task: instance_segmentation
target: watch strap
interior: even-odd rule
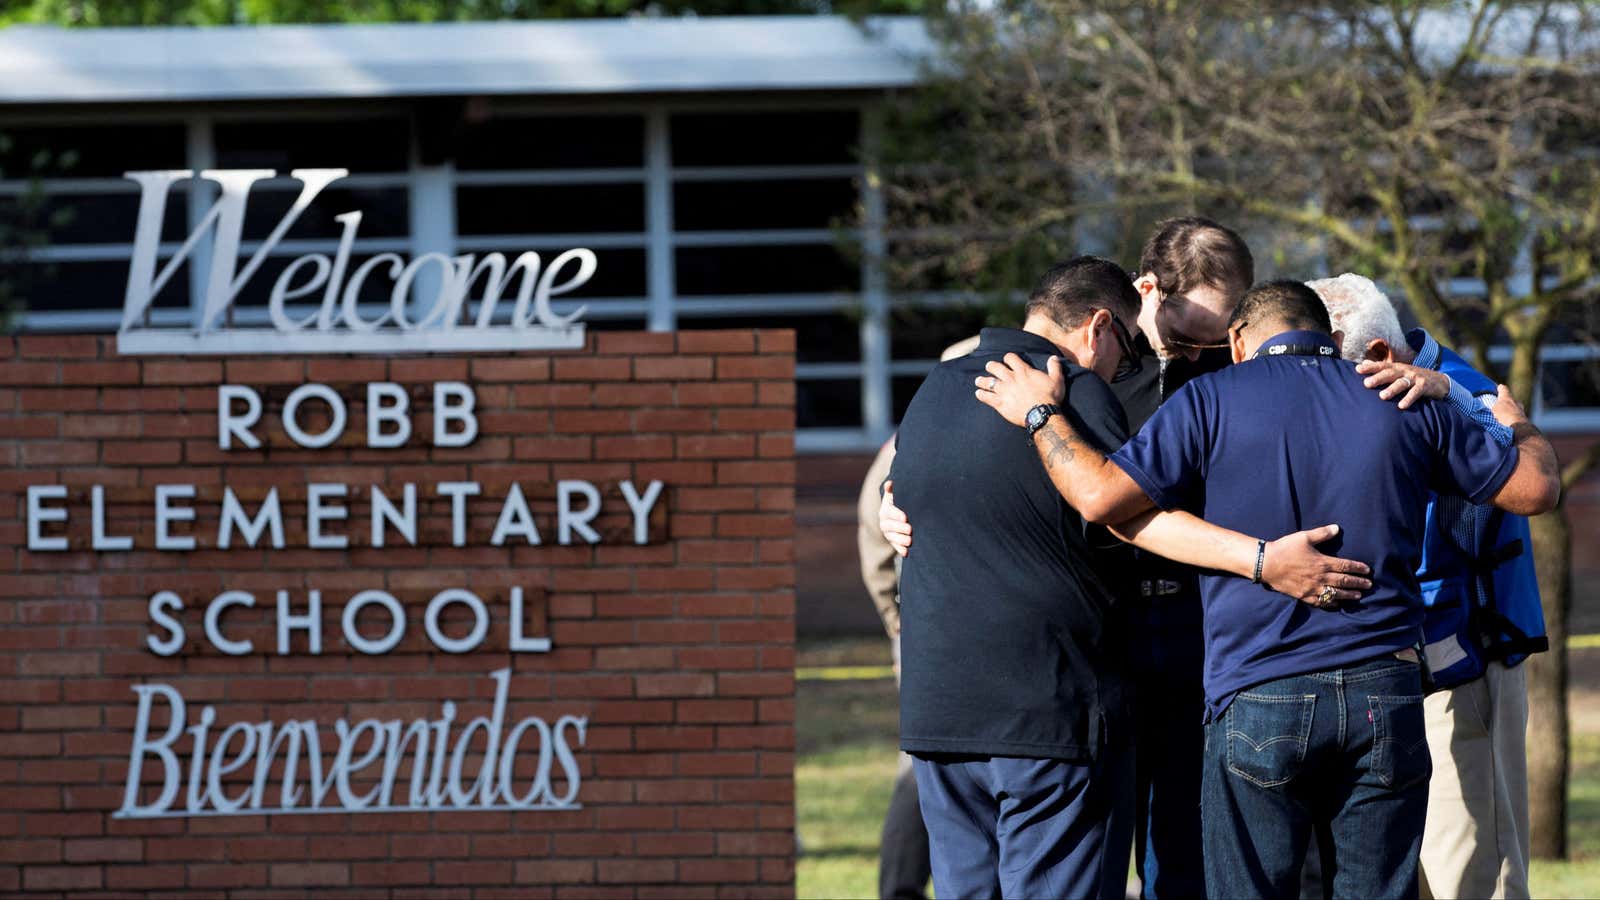
[[[1051,416],[1060,414],[1061,410],[1057,404],[1039,404],[1029,410],[1026,419],[1026,424],[1027,437],[1031,440],[1038,430],[1044,427]]]

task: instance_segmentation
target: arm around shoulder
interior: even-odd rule
[[[1502,384],[1499,388],[1499,398],[1493,408],[1496,419],[1513,431],[1513,445],[1520,455],[1508,479],[1492,497],[1490,502],[1498,508],[1517,515],[1532,516],[1549,512],[1559,504],[1561,492],[1560,465],[1552,445],[1530,420],[1506,387]]]

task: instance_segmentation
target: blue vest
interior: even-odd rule
[[[1421,565],[1417,573],[1427,611],[1423,629],[1429,667],[1435,689],[1450,688],[1481,677],[1488,662],[1497,659],[1507,666],[1516,666],[1529,654],[1549,649],[1526,518],[1494,509],[1474,531],[1474,546],[1464,546],[1454,532],[1455,521],[1442,521],[1437,497],[1428,505]],[[1438,369],[1477,397],[1496,394],[1496,384],[1469,366],[1458,354],[1441,347]]]

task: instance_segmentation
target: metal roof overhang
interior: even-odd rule
[[[914,85],[934,45],[921,18],[879,17],[858,21],[832,16],[773,16],[765,17],[645,18],[564,21],[182,28],[68,29],[22,26],[0,30],[0,106],[372,98],[466,95],[580,96],[628,94],[882,90]]]

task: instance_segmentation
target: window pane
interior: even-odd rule
[[[699,248],[684,248],[676,251],[677,281],[679,295],[694,295],[855,291],[859,284],[859,265],[831,245],[790,245]]]
[[[20,276],[19,293],[23,311],[93,310],[100,309],[121,310],[124,303],[129,267],[128,261],[112,261],[34,264],[16,267]],[[189,303],[189,284],[186,264],[176,272],[156,298],[155,306],[163,308],[186,308]],[[166,261],[161,259],[157,270]]]
[[[536,234],[641,232],[645,229],[644,188],[638,184],[589,184],[585,185],[556,185],[461,187],[456,192],[458,231],[465,235],[490,234]]]
[[[805,379],[796,381],[796,428],[842,428],[862,426],[861,385],[860,379],[835,379],[817,380]]]
[[[222,122],[214,126],[218,168],[274,169],[285,174],[292,168],[346,168],[353,172],[400,172],[408,169],[410,134],[408,121],[400,118],[366,119],[337,118],[308,121]]]
[[[854,163],[858,139],[858,113],[854,110],[821,110],[817,111],[743,113],[686,113],[671,116],[672,163],[676,166],[818,164]]]
[[[825,228],[853,225],[857,200],[856,186],[850,178],[760,182],[683,182],[674,186],[674,215],[676,227],[681,230],[717,230],[751,228]]]
[[[176,123],[123,123],[112,126],[72,126],[16,127],[0,124],[0,176],[9,179],[32,177],[121,177],[127,171],[185,169],[186,132],[183,125]]]
[[[368,237],[404,237],[410,234],[408,191],[404,188],[341,188],[337,181],[318,195],[285,235],[286,240],[321,239],[337,240],[345,228],[335,217],[348,212],[361,212],[362,216],[357,232],[357,239]],[[247,205],[243,232],[245,240],[259,240],[267,237],[291,207],[298,195],[298,187],[289,189],[256,189],[251,191]]]
[[[1586,360],[1584,361],[1562,362],[1547,361],[1543,364],[1541,374],[1543,395],[1546,406],[1551,408],[1566,407],[1600,407],[1600,360]]]
[[[679,316],[678,329],[726,329],[789,328],[795,330],[797,342],[797,362],[855,362],[861,359],[859,317],[846,313],[790,315],[723,316],[708,318]]]
[[[139,197],[137,193],[95,195],[62,195],[28,198],[9,195],[0,197],[0,222],[20,223],[25,232],[42,236],[47,244],[116,243],[132,243],[135,235]],[[168,195],[163,223],[162,241],[182,241],[187,233],[187,193],[176,186]]]
[[[465,125],[457,144],[456,165],[461,170],[490,170],[639,167],[644,164],[644,122],[640,116],[545,116],[541,117],[502,117]]]

